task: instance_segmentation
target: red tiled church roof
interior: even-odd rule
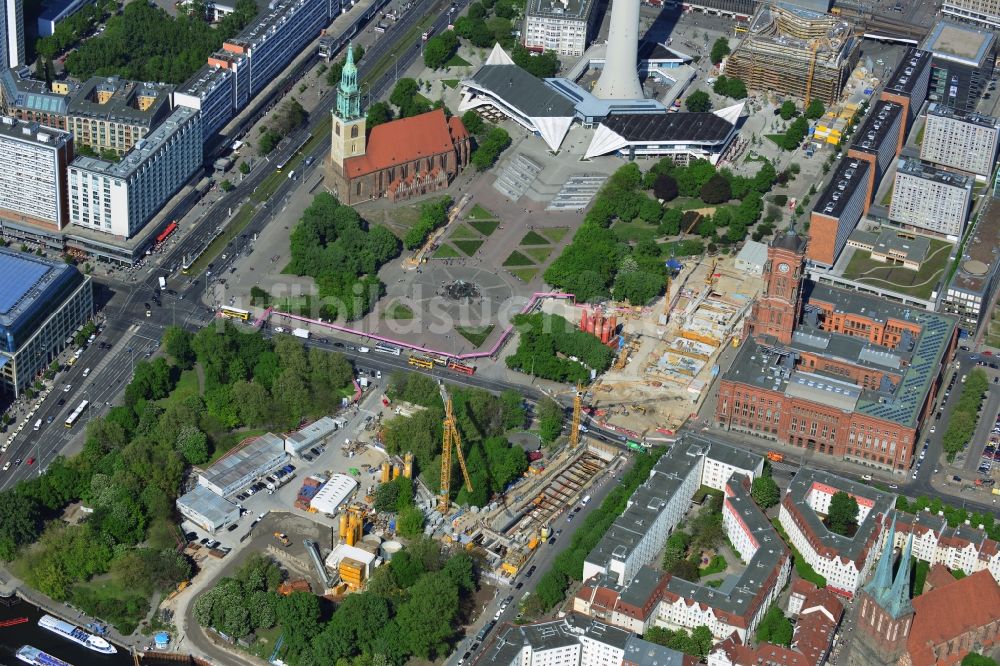
[[[443,109],[436,109],[426,113],[381,124],[371,130],[364,155],[346,159],[344,163],[345,177],[351,179],[416,160],[452,151],[457,137],[468,137],[468,132],[458,117],[446,118]]]
[[[912,599],[915,615],[907,642],[907,648],[914,666],[930,666],[943,663],[958,663],[964,654],[952,654],[946,662],[937,661],[931,648],[954,639],[972,629],[988,625],[1000,616],[1000,587],[988,570],[982,570],[953,583],[932,590]]]

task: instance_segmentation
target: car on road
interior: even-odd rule
[[[548,543],[550,545],[554,545],[556,541],[556,537],[554,536],[553,536],[549,538]]]
[[[338,342],[334,342],[333,345],[335,347],[340,348],[344,348],[344,343]]]
[[[5,471],[9,470],[11,466],[11,463],[12,462],[8,461],[4,464],[3,469],[3,471]]]
[[[60,398],[57,403],[57,406],[62,407],[60,406],[64,406],[66,402],[65,399]]]
[[[519,581],[515,586],[515,590],[519,590],[522,589],[524,584],[523,581]]]
[[[71,390],[72,386],[71,384],[66,384],[63,389],[63,392],[68,392]]]
[[[889,488],[893,490],[894,490],[898,489],[898,485],[894,484],[889,484],[888,487]]]
[[[537,567],[538,566],[532,565],[528,570],[525,575],[525,577],[529,577],[536,571]]]
[[[232,523],[227,527],[227,531],[231,532],[236,530],[239,526],[239,524],[237,523]]]

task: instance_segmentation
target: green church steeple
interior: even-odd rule
[[[349,121],[361,117],[360,100],[360,93],[358,85],[358,71],[354,61],[352,44],[349,42],[345,62],[342,69],[341,80],[338,87],[337,102],[337,115],[344,121]]]

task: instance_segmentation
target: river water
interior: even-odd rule
[[[10,606],[0,605],[0,622],[21,617],[29,617],[29,622],[7,627],[0,627],[0,664],[7,666],[25,666],[24,662],[15,657],[16,651],[23,645],[32,645],[75,666],[124,666],[133,664],[133,660],[127,651],[118,646],[119,652],[115,655],[105,655],[85,648],[56,634],[38,627],[37,621],[44,613],[35,606],[20,600]]]

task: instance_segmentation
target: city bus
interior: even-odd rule
[[[448,369],[457,372],[472,376],[475,372],[475,367],[459,363],[455,361],[450,361],[447,366]]]
[[[88,405],[88,401],[84,400],[68,417],[65,422],[65,428],[71,428],[83,413]]]
[[[408,359],[408,363],[413,366],[418,368],[429,369],[433,368],[434,362],[427,358],[415,355],[410,355]]]
[[[219,311],[219,314],[223,317],[231,319],[238,319],[243,321],[247,321],[250,315],[249,311],[237,308],[226,306],[222,306]]]
[[[401,356],[401,348],[396,346],[385,343],[378,342],[374,345],[374,349],[378,352],[385,353],[397,356]]]

